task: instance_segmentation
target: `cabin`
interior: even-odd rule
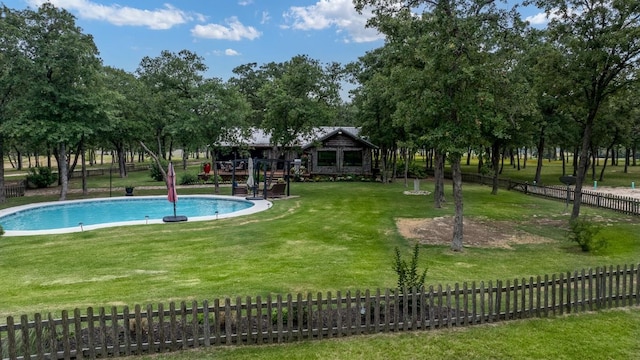
[[[307,172],[311,175],[357,175],[368,176],[372,175],[373,168],[372,164],[373,150],[378,148],[368,141],[358,136],[358,132],[356,128],[346,128],[338,127],[302,147],[303,154],[307,157],[306,161],[307,165]]]
[[[319,127],[305,136],[300,136],[290,148],[276,150],[274,144],[271,143],[269,134],[260,129],[253,129],[248,137],[238,140],[233,144],[227,142],[226,146],[233,148],[232,152],[227,152],[229,159],[223,157],[219,160],[230,160],[237,157],[240,150],[248,153],[251,158],[281,160],[276,162],[277,170],[282,170],[283,166],[288,163],[297,169],[301,169],[304,175],[325,175],[329,176],[352,175],[358,175],[369,176],[373,174],[372,160],[374,151],[377,147],[365,139],[359,136],[359,129],[355,127]]]

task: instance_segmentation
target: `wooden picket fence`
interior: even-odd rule
[[[582,204],[611,210],[631,215],[640,215],[640,199],[610,194],[605,194],[594,191],[582,190]],[[527,194],[545,197],[564,201],[572,203],[575,197],[575,192],[573,187],[561,186],[550,186],[536,185],[521,181],[517,181],[506,178],[498,178],[498,186],[505,189],[519,191]],[[486,185],[492,185],[493,177],[480,174],[468,173],[462,173],[462,181]],[[451,172],[445,172],[444,177],[451,180],[452,176]],[[433,177],[433,170],[428,170],[427,173]]]
[[[640,215],[640,200],[636,198],[622,196],[610,194],[599,193],[594,191],[582,190],[582,204],[611,210],[631,215]],[[564,186],[539,186],[526,184],[515,189],[530,194],[567,201],[569,203],[573,203],[575,196],[575,192],[573,188]]]
[[[324,339],[385,332],[432,330],[444,327],[458,327],[526,318],[545,317],[617,307],[640,306],[640,286],[639,265],[599,268],[559,274],[485,283],[430,287],[421,291],[395,290],[354,292],[312,295],[252,297],[196,302],[142,307],[137,304],[132,312],[125,306],[119,313],[116,307],[61,312],[61,318],[56,319],[50,314],[18,317],[9,316],[5,325],[0,325],[0,348],[3,359],[69,359],[117,357],[168,352],[192,348],[231,345],[254,345]]]
[[[4,191],[6,199],[7,198],[20,197],[25,195],[26,186],[26,182],[24,181],[18,181],[16,182],[9,182],[5,183]]]

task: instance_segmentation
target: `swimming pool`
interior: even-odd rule
[[[163,223],[162,218],[169,215],[173,215],[173,204],[168,201],[166,196],[142,196],[140,197],[123,197],[37,203],[0,210],[0,225],[4,228],[6,236],[50,234],[76,232],[108,227],[128,225],[157,224]],[[240,198],[228,196],[196,195],[184,195],[179,198],[176,206],[178,215],[186,215],[189,221],[204,221],[251,214],[268,209],[272,204],[267,200],[245,200]]]

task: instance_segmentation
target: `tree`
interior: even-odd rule
[[[430,77],[428,84],[420,94],[420,102],[413,99],[415,106],[428,104],[427,119],[431,131],[425,135],[438,151],[448,155],[452,167],[455,210],[452,250],[461,252],[463,241],[463,206],[460,158],[468,147],[479,142],[479,121],[482,97],[478,90],[483,88],[483,83],[490,76],[490,53],[497,48],[498,35],[504,35],[511,25],[507,12],[497,8],[493,1],[449,0],[423,1],[413,1],[408,4],[404,1],[372,0],[355,0],[356,10],[361,11],[368,6],[373,7],[374,16],[367,24],[376,28],[387,36],[387,42],[406,43],[415,49],[413,56],[423,61]]]
[[[318,61],[303,55],[299,55],[278,66],[281,70],[280,75],[265,83],[259,90],[259,96],[263,99],[265,106],[262,128],[271,135],[271,141],[276,147],[276,151],[281,147],[291,147],[299,136],[309,135],[317,126],[326,124],[336,116],[336,106],[340,103],[339,86],[335,84],[336,78],[327,75],[333,72],[327,72]]]
[[[260,96],[259,92],[261,87],[268,81],[268,74],[264,68],[257,69],[257,63],[248,63],[235,68],[231,71],[236,75],[229,80],[229,84],[235,87],[245,98],[251,106],[251,113],[249,119],[250,126],[257,127],[261,126],[264,116],[264,111],[266,107],[264,98]]]
[[[248,128],[247,124],[251,111],[250,105],[245,98],[237,89],[229,83],[224,83],[219,79],[205,79],[198,89],[196,97],[198,102],[194,108],[195,116],[191,117],[191,121],[183,123],[183,132],[191,136],[191,140],[204,145],[211,151],[212,160],[215,165],[217,149],[225,143],[233,143],[238,141],[233,135],[244,133]],[[218,193],[219,189],[218,185],[217,166],[214,166],[215,192]]]
[[[111,144],[116,153],[120,178],[126,177],[126,152],[128,144],[137,143],[146,130],[143,98],[145,91],[143,83],[132,74],[120,69],[109,67],[104,67],[102,72],[104,88],[104,100],[105,116],[97,133],[97,137]]]
[[[574,91],[569,92],[565,95],[568,101],[573,105],[571,111],[573,117],[581,123],[582,135],[574,201],[571,219],[576,220],[580,213],[582,188],[587,170],[589,150],[591,146],[594,127],[601,120],[600,111],[604,102],[608,97],[637,80],[632,71],[637,67],[640,60],[640,7],[636,0],[537,0],[529,2],[543,9],[550,18],[548,27],[550,40],[562,51],[565,58],[563,66]]]
[[[398,60],[390,46],[386,45],[381,48],[372,51],[359,58],[359,62],[348,65],[349,71],[354,80],[361,85],[353,91],[354,98],[353,102],[358,110],[356,117],[362,133],[379,146],[377,165],[381,172],[381,179],[383,183],[388,183],[390,176],[390,170],[396,165],[392,163],[392,156],[396,153],[402,127],[394,122],[393,115],[396,111],[397,97],[397,87],[391,77]]]
[[[190,118],[195,115],[194,109],[198,106],[197,94],[198,88],[204,80],[203,74],[207,68],[200,56],[188,50],[182,50],[177,54],[166,50],[161,52],[160,56],[153,58],[147,57],[143,58],[137,71],[140,79],[145,85],[147,104],[146,113],[152,135],[156,143],[156,148],[154,152],[141,141],[141,145],[155,160],[158,167],[162,169],[159,158],[168,159],[173,148],[173,140],[181,133],[183,124],[191,122]],[[163,173],[165,180],[167,175]]]
[[[20,43],[23,38],[22,32],[25,26],[25,18],[24,13],[12,10],[3,5],[0,8],[0,202],[5,202],[4,181],[4,165],[5,143],[9,131],[7,123],[11,120],[11,106],[15,104],[15,99],[22,91],[25,68],[27,64],[26,59],[20,48]]]
[[[67,147],[71,144],[78,148],[82,148],[82,142],[95,131],[96,119],[101,116],[100,101],[97,80],[97,75],[101,66],[97,49],[91,36],[83,33],[81,29],[75,25],[75,19],[69,12],[55,7],[49,3],[45,3],[36,11],[28,10],[24,12],[25,20],[20,39],[20,50],[27,63],[25,70],[22,74],[29,85],[19,99],[19,113],[9,127],[15,136],[27,135],[32,138],[38,138],[43,143],[55,144],[56,150],[55,154],[58,161],[58,171],[61,182],[60,200],[65,200],[68,187],[68,160]]]

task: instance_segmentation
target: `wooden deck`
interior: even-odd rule
[[[222,179],[222,181],[231,181],[234,175],[233,171],[218,170],[218,174]],[[236,181],[246,181],[249,175],[248,171],[246,170],[236,170],[235,175]],[[272,173],[271,171],[267,171],[267,177],[270,178],[279,179],[284,178],[285,174],[284,170],[277,170]],[[213,178],[214,172],[212,171],[207,174],[207,173],[202,172],[198,174],[198,178],[205,181],[208,181]],[[260,172],[260,177],[264,176],[264,172]]]

